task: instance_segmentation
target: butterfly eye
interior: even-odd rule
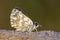
[[[35,26],[40,25],[36,22],[33,22],[33,23]]]

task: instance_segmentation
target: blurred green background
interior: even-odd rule
[[[38,28],[39,31],[44,30],[49,30],[60,31],[60,0],[0,0],[0,29],[5,29],[9,30],[14,29],[10,27],[10,17],[9,19],[11,11],[14,7],[18,7],[22,9],[28,17],[29,17],[34,21],[36,21],[44,26],[40,27],[42,28]]]

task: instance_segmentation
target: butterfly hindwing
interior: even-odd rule
[[[11,26],[12,27],[16,28],[17,31],[25,31],[29,30],[30,26],[32,25],[33,27],[33,23],[32,20],[25,15],[24,16],[23,12],[15,8],[14,8],[11,13],[10,18],[10,20],[11,24],[10,22]]]

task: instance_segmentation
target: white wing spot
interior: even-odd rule
[[[28,18],[26,17],[24,17],[24,21],[28,21]]]
[[[19,15],[21,17],[23,17],[22,12],[20,10]]]
[[[19,26],[22,26],[22,23],[20,21]]]

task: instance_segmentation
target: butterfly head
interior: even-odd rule
[[[34,22],[33,23],[36,28],[41,27],[43,26],[39,24],[40,23]]]

